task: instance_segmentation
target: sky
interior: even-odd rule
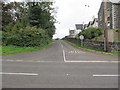
[[[71,29],[75,29],[75,24],[88,24],[88,22],[93,20],[93,17],[97,17],[95,18],[99,17],[97,16],[102,0],[54,0],[56,1],[55,4],[58,7],[57,12],[57,16],[56,18],[59,23],[56,23],[55,26],[56,26],[56,30],[55,34],[53,38],[63,38],[65,36],[69,35],[69,30]],[[84,5],[88,5],[86,6]],[[89,5],[89,8],[88,6]]]

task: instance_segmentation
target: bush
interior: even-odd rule
[[[16,32],[16,31],[7,32],[3,32],[3,38],[2,36],[3,41],[2,39],[3,43],[3,45],[7,45],[5,46],[9,45],[12,45],[25,47],[29,47],[33,46],[31,47],[37,46],[41,46],[49,43],[51,39],[49,38],[45,31],[45,30],[39,28],[27,26],[26,28],[22,29],[20,29],[20,30]]]
[[[102,29],[101,28],[97,28],[92,27],[88,28],[83,31],[79,33],[79,37],[80,35],[84,35],[85,39],[92,39],[101,35],[102,35]]]

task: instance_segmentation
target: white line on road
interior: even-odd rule
[[[63,59],[65,63],[66,61],[65,52],[63,48]]]
[[[4,72],[0,72],[0,76],[1,74],[8,75],[20,75],[33,76],[37,76],[39,74],[31,73],[10,73]]]
[[[63,56],[64,62],[69,63],[120,63],[120,61],[113,61],[105,60],[107,61],[99,60],[95,60],[97,61],[93,60],[95,61],[91,60],[87,61],[89,60],[76,60],[78,61],[74,60],[66,60],[66,57],[64,49],[63,51]],[[57,61],[48,61],[34,60],[11,60],[7,59],[9,60],[2,60],[2,61],[15,62],[57,62],[60,63]]]
[[[22,62],[24,60],[12,60],[8,59],[5,61],[13,61]]]
[[[96,75],[98,74],[92,76],[95,77],[116,77],[120,76],[120,75],[111,75],[110,74],[106,75],[108,74],[104,75],[106,74],[100,75]]]
[[[61,46],[63,50],[63,58],[64,62],[66,62],[66,58],[65,51],[63,48],[63,45],[60,41]]]
[[[13,61],[15,60],[6,59],[8,60],[4,60],[7,61]],[[2,61],[4,61],[3,59]]]
[[[100,61],[95,60],[97,61],[91,61],[93,60],[89,61],[83,60],[76,61],[70,60],[71,61],[65,60],[65,62],[74,62],[87,63],[118,63],[120,61],[105,61],[99,60]]]
[[[15,61],[21,62],[24,60],[17,60]]]
[[[63,45],[60,40],[61,47],[63,48]]]

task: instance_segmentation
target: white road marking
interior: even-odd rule
[[[13,60],[8,59],[4,60],[1,61],[3,61],[16,62],[44,62],[44,61],[32,60]]]
[[[97,75],[93,75],[93,77],[116,77],[120,76],[120,75],[115,75],[105,74],[107,75],[103,74],[98,75],[100,74],[95,74]]]
[[[24,60],[17,60],[15,61],[21,62]]]
[[[120,61],[114,61],[104,60],[106,61],[100,60],[95,60],[97,61],[93,60],[88,60],[90,61],[86,60],[76,60],[78,61],[74,60],[66,60],[66,57],[64,49],[63,51],[63,56],[64,62],[71,63],[120,63]],[[33,60],[13,60],[7,59],[9,60],[2,60],[2,61],[15,62],[59,62],[57,61],[47,61]]]
[[[64,62],[66,62],[66,58],[64,48],[63,50],[63,58]]]
[[[81,53],[79,54],[84,53],[86,53],[82,51],[69,51],[67,52],[72,54],[75,53]]]
[[[61,42],[60,42],[62,49],[63,47],[63,46]]]
[[[66,61],[65,50],[63,49],[63,45],[60,41],[61,46],[63,50],[63,59],[65,63]]]
[[[74,62],[87,63],[118,63],[120,61],[101,61],[103,60],[97,61],[91,61],[93,60],[89,61],[82,60],[81,62],[81,60],[77,61],[71,61],[65,60],[65,62]]]
[[[14,61],[18,62],[22,62],[24,60],[12,60],[8,59],[4,61],[11,61],[11,62]],[[1,60],[3,61],[5,60]]]
[[[7,75],[21,75],[32,76],[36,76],[40,74],[32,73],[10,73],[4,72],[0,72],[0,75],[4,75],[2,74]]]
[[[68,76],[71,74],[66,74]]]

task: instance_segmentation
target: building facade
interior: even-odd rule
[[[119,1],[118,3],[113,1],[113,0],[112,1],[110,0],[107,2],[107,8],[106,6],[107,10],[106,8],[107,16],[107,24],[108,22],[107,28],[110,29],[120,29],[120,5]],[[105,14],[104,11],[105,13],[104,8],[104,3],[106,2],[102,2],[98,13],[98,26],[102,28],[104,31],[105,29]]]
[[[112,6],[112,20],[113,22],[112,23],[113,29],[120,29],[120,3],[113,3]]]
[[[76,36],[77,35],[83,30],[84,26],[83,24],[75,24],[75,30],[69,30],[69,36],[67,37],[71,38],[75,38]]]

